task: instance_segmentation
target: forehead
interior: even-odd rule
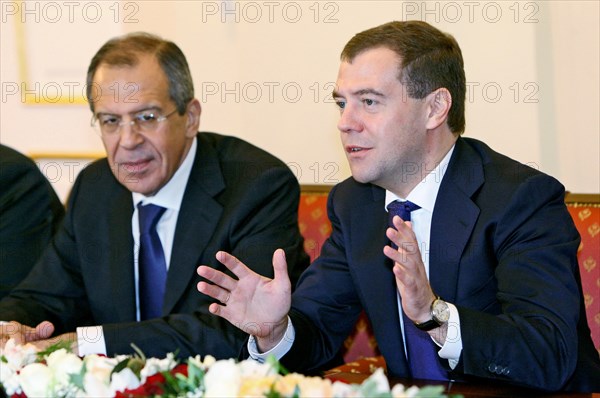
[[[132,66],[128,66],[101,64],[94,75],[93,82],[96,93],[93,97],[97,111],[106,111],[116,108],[126,111],[135,110],[136,106],[141,107],[148,105],[155,105],[159,102],[168,100],[169,96],[168,78],[153,55],[141,55],[138,62]],[[99,109],[106,107],[111,109]]]
[[[343,61],[340,66],[337,80],[338,89],[342,89],[348,86],[353,89],[357,86],[373,87],[378,87],[391,84],[396,84],[400,85],[399,78],[400,58],[396,53],[389,49],[384,47],[380,47],[364,51],[355,56],[352,60]]]

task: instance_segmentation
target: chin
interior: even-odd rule
[[[122,185],[126,188],[131,192],[139,193],[145,196],[151,196],[155,194],[159,189],[155,187],[155,184],[149,184],[142,180],[135,182],[130,180],[128,181],[120,181]]]
[[[365,184],[371,182],[371,179],[367,178],[364,176],[357,173],[352,173],[352,176],[357,182]]]

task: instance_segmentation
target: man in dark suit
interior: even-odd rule
[[[282,251],[274,253],[274,280],[254,274],[237,258],[220,251],[216,257],[237,276],[237,280],[210,267],[199,267],[198,273],[216,284],[199,283],[198,290],[228,305],[212,304],[209,310],[237,325],[253,325],[244,329],[253,335],[247,344],[251,356],[260,360],[270,354],[276,355],[289,370],[316,371],[335,355],[352,328],[362,308],[367,312],[390,376],[445,380],[500,382],[547,390],[597,391],[600,387],[600,361],[594,349],[586,321],[576,255],[580,239],[564,203],[564,187],[555,179],[497,153],[478,140],[460,137],[464,130],[465,77],[461,52],[454,38],[421,21],[392,22],[357,34],[344,48],[334,97],[342,113],[338,125],[353,177],[332,188],[327,204],[333,230],[319,257],[302,276],[292,296]]]
[[[175,44],[151,35],[138,33],[110,40],[95,54],[88,71],[88,97],[93,116],[108,156],[92,164],[79,175],[70,195],[63,226],[34,270],[9,296],[0,302],[0,320],[13,322],[2,326],[3,338],[15,337],[19,341],[33,341],[41,347],[62,340],[73,341],[73,347],[80,355],[97,352],[112,355],[133,352],[132,342],[147,355],[160,356],[177,349],[181,357],[198,354],[222,358],[237,357],[247,336],[229,323],[210,314],[207,306],[215,300],[197,294],[195,287],[200,279],[194,271],[199,264],[209,262],[218,267],[213,254],[223,246],[257,267],[255,272],[272,277],[272,268],[268,265],[276,248],[284,247],[290,261],[288,270],[295,281],[308,263],[297,224],[299,186],[295,177],[284,163],[259,148],[236,138],[198,131],[201,107],[194,95],[191,75],[184,55]],[[158,210],[147,231],[144,226],[147,209]]]
[[[6,296],[30,271],[57,229],[64,215],[64,208],[51,185],[32,160],[15,150],[4,145],[0,145],[0,298]]]

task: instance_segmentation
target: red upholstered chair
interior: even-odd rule
[[[581,242],[578,252],[578,257],[588,323],[591,330],[592,339],[597,350],[600,354],[600,194],[568,194],[565,201],[569,211],[581,236]]]
[[[304,239],[304,248],[306,252],[310,257],[311,263],[319,255],[323,244],[329,236],[331,232],[331,225],[328,219],[326,206],[328,194],[332,186],[324,185],[301,185],[301,191],[300,202],[298,212],[298,220],[300,231]]]
[[[312,261],[319,255],[323,244],[329,236],[331,232],[331,225],[328,219],[326,206],[328,194],[331,188],[329,185],[301,185],[301,195],[298,216],[300,231],[305,240],[304,246]],[[343,355],[346,363],[353,363],[360,358],[378,356],[379,354],[374,336],[366,315],[362,313],[352,333],[344,343]],[[374,362],[369,359],[365,364]]]

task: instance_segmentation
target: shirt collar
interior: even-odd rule
[[[136,207],[138,203],[143,202],[143,204],[154,204],[169,209],[179,211],[183,197],[195,158],[197,145],[197,140],[194,138],[191,146],[184,160],[168,183],[163,187],[153,196],[146,196],[140,193],[132,192],[132,196],[134,207]]]
[[[422,208],[432,213],[442,179],[448,167],[449,162],[455,146],[453,145],[448,152],[440,162],[409,194],[407,198],[402,198],[387,190],[386,189],[385,206],[386,210],[389,204],[395,200],[404,201],[408,200],[418,205]]]

